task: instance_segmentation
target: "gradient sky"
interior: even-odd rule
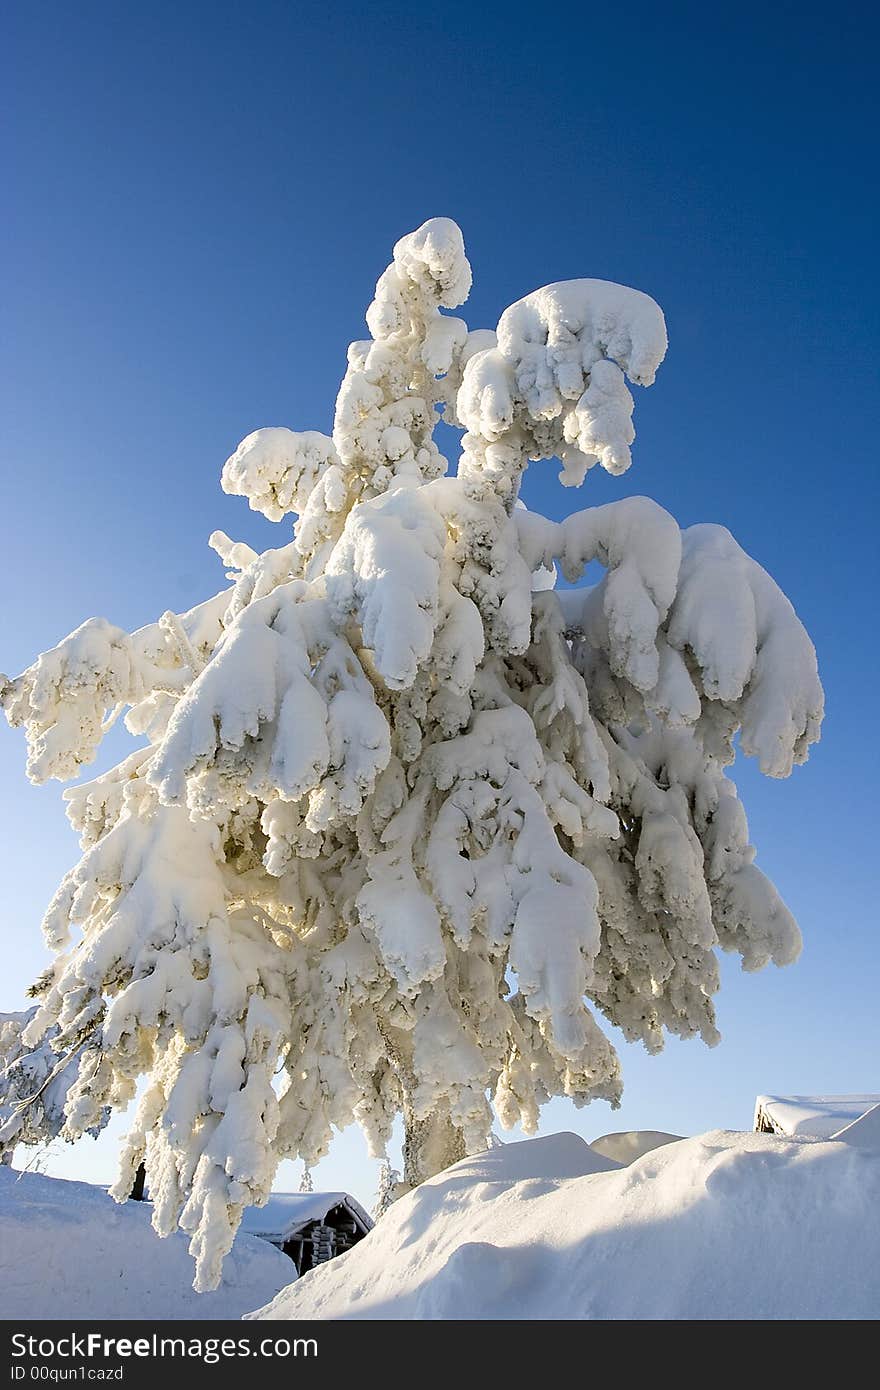
[[[223,580],[206,538],[216,526],[261,548],[286,536],[218,489],[219,468],[241,437],[261,424],[328,430],[348,340],[364,336],[363,312],[396,237],[436,214],[461,224],[476,280],[465,314],[472,327],[493,326],[504,306],[542,283],[585,275],[621,281],[654,295],[666,312],[671,347],[654,389],[637,392],[634,468],[620,480],[593,470],[579,494],[561,489],[553,464],[532,465],[523,494],[550,516],[635,493],[650,494],[683,523],[724,523],[786,590],[815,640],[828,699],[826,734],[807,765],[786,782],[766,782],[750,764],[737,771],[760,861],[800,920],[806,947],[797,967],[745,977],[729,962],[719,1003],[722,1045],[672,1044],[660,1060],[623,1045],[626,1094],[621,1112],[552,1103],[544,1129],[574,1128],[589,1138],[612,1129],[749,1127],[756,1092],[880,1092],[875,828],[869,793],[877,784],[877,536],[876,9],[871,5],[605,6],[339,4],[43,4],[9,6],[2,61],[7,110],[1,137],[8,212],[0,228],[5,331],[1,348],[2,562],[0,667],[12,675],[92,613],[130,629],[209,595]],[[16,1008],[46,958],[38,932],[42,910],[77,851],[54,784],[37,790],[25,782],[23,737],[0,728],[0,860],[5,938],[2,1008]],[[315,1178],[369,1197],[374,1174],[355,1131],[346,1133]],[[53,1148],[48,1170],[105,1181],[112,1174],[113,1142]],[[126,746],[115,734],[99,771]]]

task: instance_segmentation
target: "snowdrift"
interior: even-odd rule
[[[684,1136],[650,1130],[611,1132],[591,1142],[590,1146],[593,1151],[613,1160],[621,1166],[627,1166],[650,1151],[667,1144],[680,1141]]]
[[[262,1239],[239,1234],[224,1266],[222,1283],[215,1292],[199,1295],[192,1289],[194,1262],[188,1251],[188,1238],[179,1232],[160,1240],[150,1225],[152,1207],[139,1201],[118,1205],[99,1187],[1,1168],[0,1173],[0,1319],[123,1319],[237,1319],[259,1299],[268,1299],[290,1282],[293,1265],[287,1257]]]
[[[622,1169],[605,1160],[606,1170],[559,1176],[554,1171],[555,1148],[539,1149],[547,1140],[527,1141],[453,1167],[396,1203],[357,1248],[287,1289],[251,1317],[273,1319],[868,1319],[880,1315],[880,1149],[877,1144],[783,1139],[764,1134],[718,1131],[658,1147]]]
[[[562,1179],[579,1177],[615,1169],[622,1165],[614,1156],[602,1154],[577,1135],[568,1131],[521,1142],[501,1143],[483,1153],[463,1159],[443,1176],[447,1177],[454,1173],[457,1186],[464,1180],[476,1182],[508,1182],[529,1179]]]

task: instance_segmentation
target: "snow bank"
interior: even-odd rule
[[[597,1172],[610,1171],[620,1165],[613,1159],[597,1152],[578,1135],[568,1131],[531,1140],[501,1144],[481,1154],[464,1159],[455,1165],[456,1181],[465,1178],[475,1182],[515,1182],[531,1179],[561,1179],[581,1177]]]
[[[273,1246],[252,1236],[239,1234],[224,1265],[222,1281],[215,1292],[199,1295],[192,1289],[193,1265],[186,1236],[178,1232],[161,1241],[150,1227],[151,1205],[132,1201],[118,1206],[103,1189],[88,1184],[61,1180],[2,1167],[0,1171],[0,1319],[89,1319],[237,1319],[258,1300],[270,1298],[292,1280],[293,1263]]]
[[[653,1150],[626,1168],[573,1177],[536,1176],[490,1181],[485,1177],[492,1155],[457,1165],[397,1202],[358,1247],[327,1267],[313,1271],[252,1317],[272,1319],[868,1319],[880,1312],[880,1151],[839,1142],[790,1140],[762,1134],[715,1131]],[[526,1151],[547,1140],[517,1145],[516,1165],[523,1163]]]
[[[651,1151],[668,1144],[680,1141],[684,1136],[650,1130],[640,1131],[615,1132],[603,1136],[591,1142],[590,1148],[598,1154],[614,1161],[621,1166],[627,1166]]]

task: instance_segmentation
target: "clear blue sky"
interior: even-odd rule
[[[625,1108],[550,1106],[546,1126],[596,1135],[611,1128],[749,1126],[756,1091],[880,1091],[875,825],[877,528],[876,15],[869,4],[553,6],[260,3],[32,4],[7,10],[2,147],[8,210],[0,232],[5,328],[2,350],[2,668],[11,674],[95,612],[129,628],[202,599],[222,580],[205,540],[215,526],[262,546],[283,536],[218,489],[219,468],[240,437],[261,424],[327,429],[349,339],[364,336],[363,312],[395,238],[435,214],[461,223],[476,279],[466,314],[472,326],[492,326],[505,305],[543,282],[586,275],[621,281],[652,293],[667,313],[671,351],[651,392],[637,392],[635,466],[622,480],[592,472],[579,495],[562,490],[550,465],[532,467],[525,500],[553,515],[636,492],[652,495],[683,523],[723,522],[785,588],[816,641],[828,698],[826,734],[810,763],[781,784],[738,769],[759,858],[799,918],[807,945],[796,968],[749,977],[727,967],[720,1002],[722,1046],[672,1045],[661,1060],[625,1046]],[[22,736],[0,729],[0,860],[5,938],[2,1008],[15,1008],[44,959],[38,928],[44,905],[77,852],[54,785],[34,790],[24,781]],[[356,1138],[343,1139],[318,1179],[367,1193],[372,1177]],[[53,1171],[105,1178],[112,1166],[106,1145],[57,1157]]]

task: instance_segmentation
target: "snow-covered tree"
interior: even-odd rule
[[[407,1189],[402,1189],[400,1173],[392,1166],[387,1156],[382,1161],[380,1168],[378,1186],[372,1214],[376,1222],[391,1207],[399,1195],[403,1195]]]
[[[411,1184],[488,1141],[493,1117],[531,1132],[547,1097],[619,1100],[619,1060],[596,1014],[656,1053],[666,1032],[715,1043],[716,947],[739,953],[747,970],[793,961],[800,947],[796,923],[755,863],[744,812],[726,770],[738,745],[772,777],[786,776],[818,737],[823,705],[814,650],[789,601],[721,526],[680,527],[662,508],[641,496],[577,512],[559,524],[524,510],[517,497],[527,463],[557,457],[565,486],[578,485],[596,462],[615,475],[629,468],[634,385],[650,386],[668,343],[661,309],[642,292],[586,279],[543,287],[506,309],[492,333],[444,312],[464,302],[472,279],[458,226],[435,218],[398,242],[366,315],[371,338],[351,344],[331,435],[270,427],[249,435],[224,465],[221,485],[276,523],[293,517],[292,538],[260,554],[216,531],[211,539],[232,583],[202,605],[129,634],[101,618],[88,621],[1,690],[9,721],[27,729],[30,778],[74,779],[117,712],[146,743],[113,770],[64,794],[85,852],[49,905],[44,932],[57,956],[25,1040],[57,1028],[56,1045],[90,1038],[67,1104],[67,1128],[81,1132],[145,1085],[122,1156],[121,1197],[145,1160],[160,1233],[190,1231],[199,1287],[213,1287],[245,1205],[265,1200],[281,1158],[318,1162],[336,1128],[358,1120],[374,1153],[383,1154],[396,1113],[405,1118],[405,1181]],[[439,415],[466,431],[455,476],[432,437]],[[556,571],[575,583],[592,560],[605,567],[600,584],[556,590]]]

